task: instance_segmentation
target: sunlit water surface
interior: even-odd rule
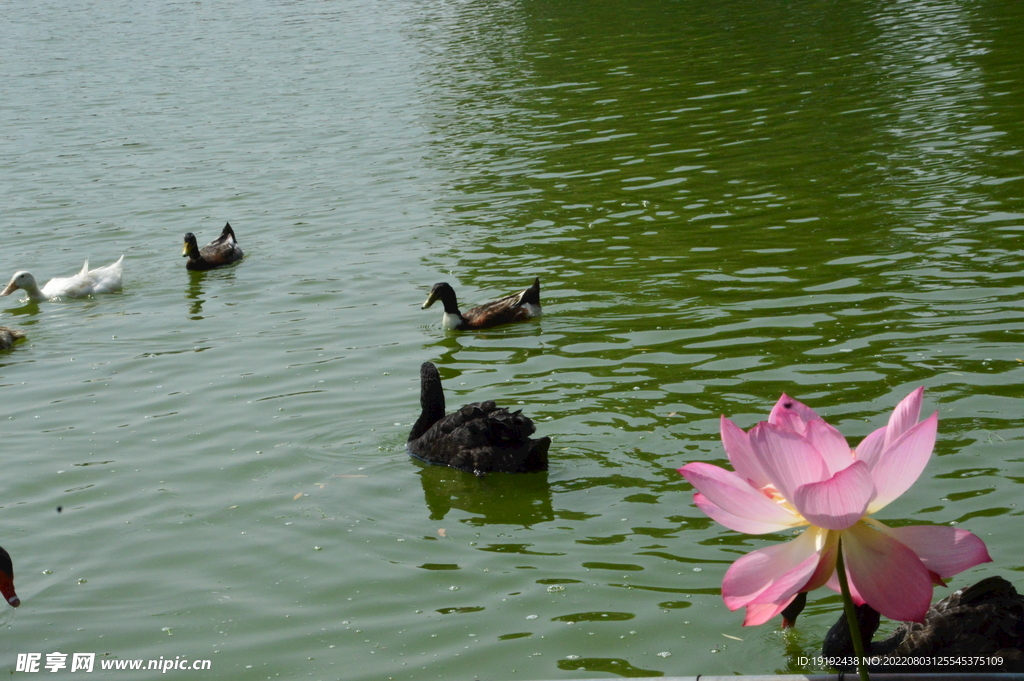
[[[211,678],[420,679],[539,679],[812,671],[797,659],[816,650],[840,605],[822,589],[793,633],[772,624],[745,630],[718,595],[725,568],[742,553],[786,538],[738,536],[705,518],[676,469],[688,461],[724,462],[717,422],[722,413],[750,428],[784,391],[818,409],[854,442],[884,423],[891,408],[918,384],[941,419],[937,452],[918,484],[881,514],[891,523],[956,523],[983,536],[995,560],[954,579],[953,586],[1024,570],[1019,502],[1024,472],[1022,306],[1024,6],[1012,0],[836,3],[520,2],[152,2],[16,2],[5,8],[3,137],[3,278],[27,268],[43,280],[126,257],[124,292],[86,300],[32,305],[4,297],[0,324],[24,329],[30,340],[0,357],[3,474],[0,542],[14,555],[22,608],[4,610],[2,667],[13,671],[17,653],[92,652],[105,659],[211,659]],[[409,460],[403,442],[418,410],[418,366],[428,359],[440,365],[450,405],[490,398],[525,411],[553,441],[549,473],[482,478]],[[436,309],[418,309],[431,284],[446,279],[469,305],[519,289],[542,278],[544,319],[480,333],[445,334]],[[227,220],[235,227],[247,259],[231,269],[190,275],[179,256],[185,231],[210,241]]]

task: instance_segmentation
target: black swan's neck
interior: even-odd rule
[[[781,613],[783,619],[782,628],[789,628],[794,627],[797,618],[802,612],[806,606],[807,598],[807,592],[799,592],[794,599]]]
[[[872,643],[872,639],[880,624],[880,614],[869,605],[864,604],[856,607],[856,615],[866,655],[884,655],[885,651],[880,649],[890,645],[899,644],[896,640],[891,641],[887,640],[879,643]],[[826,635],[823,644],[823,655],[827,657],[849,657],[854,655],[853,641],[845,612],[841,612],[839,619],[830,629]]]
[[[425,362],[421,367],[421,413],[410,432],[408,440],[413,441],[422,436],[430,427],[444,416],[445,410],[445,403],[443,391],[439,374],[435,366],[429,362]]]

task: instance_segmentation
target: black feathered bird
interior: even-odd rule
[[[467,404],[451,414],[445,414],[445,402],[439,372],[433,363],[426,362],[421,365],[421,413],[410,433],[407,444],[410,454],[429,463],[444,465],[481,476],[494,472],[522,473],[547,470],[550,437],[531,439],[535,429],[533,422],[519,410],[512,412],[489,401]]]
[[[924,623],[909,622],[901,624],[890,637],[876,642],[871,640],[880,625],[880,614],[866,604],[857,607],[857,620],[865,646],[865,655],[886,658],[928,658],[936,661],[911,668],[904,666],[869,665],[869,671],[896,673],[917,672],[953,673],[960,672],[1024,672],[1024,600],[1010,582],[999,576],[991,576],[973,585],[956,591],[930,608],[926,614]],[[844,612],[827,634],[823,646],[823,656],[836,658],[855,655],[846,616]],[[985,658],[989,660],[1002,659],[1002,664],[952,666],[938,662],[943,657]],[[844,672],[853,669],[840,667]]]

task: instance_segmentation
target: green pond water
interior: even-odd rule
[[[796,631],[748,627],[720,601],[721,576],[739,555],[786,539],[737,535],[704,517],[676,469],[689,461],[725,462],[717,430],[723,413],[748,429],[786,392],[818,410],[854,443],[881,425],[902,396],[924,384],[926,413],[940,412],[936,452],[919,482],[878,516],[895,524],[956,523],[984,538],[995,561],[955,577],[953,588],[999,573],[1024,587],[1020,497],[1024,480],[1024,246],[1024,6],[1015,0],[884,2],[575,2],[414,0],[125,2],[8,3],[0,46],[3,234],[0,279],[26,268],[43,280],[125,257],[124,292],[84,300],[27,305],[19,294],[0,300],[0,324],[25,330],[29,341],[0,356],[0,543],[13,555],[22,607],[0,613],[0,668],[14,673],[18,653],[96,653],[97,678],[153,678],[154,672],[102,672],[100,659],[209,659],[208,679],[542,679],[818,671],[797,661],[816,650],[841,607],[831,591],[816,591]],[[409,459],[404,441],[419,408],[418,367],[427,359],[439,365],[450,406],[488,398],[524,410],[553,441],[548,473],[477,477]],[[468,306],[521,289],[540,276],[544,318],[478,333],[443,332],[438,309],[419,309],[432,283],[448,280]],[[209,242],[230,220],[247,257],[230,269],[188,274],[179,253],[185,231]]]

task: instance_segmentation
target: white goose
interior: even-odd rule
[[[0,296],[6,296],[18,289],[24,290],[31,301],[42,302],[62,298],[78,298],[97,293],[108,293],[120,290],[122,286],[122,257],[117,261],[107,266],[89,270],[87,260],[79,273],[71,277],[50,279],[41,290],[33,275],[27,271],[16,272]]]

